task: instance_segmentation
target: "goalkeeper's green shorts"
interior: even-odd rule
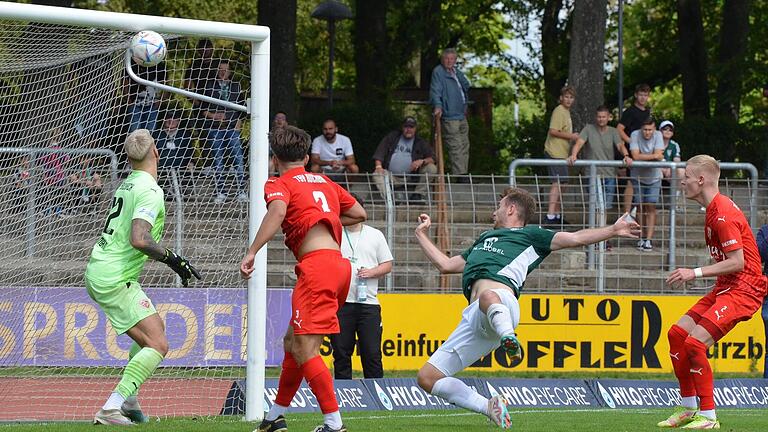
[[[89,280],[86,276],[85,283],[89,296],[101,307],[117,334],[123,334],[143,319],[157,312],[149,297],[144,293],[139,283],[135,281],[130,281],[117,286],[100,285]]]

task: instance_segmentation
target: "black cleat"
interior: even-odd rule
[[[261,432],[287,432],[287,426],[285,418],[282,414],[275,419],[271,421],[264,419],[260,424],[256,431]]]
[[[343,425],[338,429],[333,429],[329,426],[326,424],[322,424],[324,425],[318,426],[312,431],[315,432],[347,432],[347,428]]]

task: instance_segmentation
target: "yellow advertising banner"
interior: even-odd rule
[[[700,297],[694,296],[549,295],[523,294],[520,299],[521,318],[517,334],[523,346],[523,359],[511,363],[503,351],[497,350],[478,361],[470,370],[573,371],[673,372],[668,352],[667,331]],[[462,309],[468,305],[463,296],[454,294],[381,294],[383,328],[382,347],[384,370],[418,370],[440,344],[448,337],[460,320]],[[714,372],[737,372],[762,371],[765,348],[764,328],[759,312],[748,321],[740,323],[736,328],[710,348],[708,355]],[[321,351],[328,364],[332,364],[330,345],[327,340]],[[356,352],[352,362],[355,370],[361,370],[360,359]]]

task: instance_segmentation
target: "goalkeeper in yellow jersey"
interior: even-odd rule
[[[139,406],[136,396],[142,383],[151,376],[169,350],[163,322],[138,282],[138,278],[148,257],[166,264],[180,276],[184,287],[193,277],[202,278],[197,270],[185,259],[158,244],[163,232],[165,213],[163,190],[157,185],[157,170],[159,154],[152,137],[147,129],[139,129],[129,134],[123,146],[133,170],[117,189],[100,237],[94,246],[85,273],[85,284],[89,295],[102,309],[117,333],[126,334],[134,341],[130,349],[129,360],[118,385],[94,418],[94,424],[117,425],[129,425],[148,421]]]

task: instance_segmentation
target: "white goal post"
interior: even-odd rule
[[[174,37],[212,38],[239,41],[250,44],[249,62],[250,96],[246,103],[250,127],[250,143],[248,147],[249,199],[247,207],[249,241],[255,237],[256,230],[265,214],[266,209],[261,191],[267,177],[269,114],[269,94],[270,32],[268,28],[261,26],[202,21],[166,17],[148,16],[13,3],[0,2],[0,20],[28,23],[45,23],[83,28],[116,30],[126,33],[133,33],[143,30],[151,30]],[[266,322],[266,293],[267,252],[265,246],[257,255],[254,277],[248,281],[247,298],[247,376],[245,420],[259,420],[263,417]],[[218,263],[230,267],[232,272],[237,273],[239,261]],[[162,91],[184,93],[181,89],[161,87]],[[0,367],[14,366],[0,361]],[[0,316],[5,312],[0,300]],[[2,342],[2,326],[0,326],[0,345]],[[244,252],[246,245],[241,245],[240,250]],[[189,256],[193,263],[195,257]],[[0,141],[0,147],[6,144]],[[94,412],[99,408],[94,406]],[[124,40],[125,47],[128,41]]]

